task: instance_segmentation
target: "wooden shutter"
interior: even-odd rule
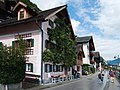
[[[15,41],[12,41],[12,47],[15,47]]]
[[[34,47],[34,39],[31,39],[31,47]]]
[[[4,43],[0,42],[0,48],[2,48],[3,44]]]
[[[48,48],[48,40],[45,40],[45,48]]]
[[[33,72],[33,64],[32,63],[30,64],[31,68],[31,72]]]

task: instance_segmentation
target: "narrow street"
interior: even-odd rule
[[[57,86],[49,88],[43,89],[44,90],[103,90],[106,84],[107,80],[107,74],[105,74],[104,79],[104,81],[103,82],[99,81],[99,79],[97,77],[98,74],[97,73],[92,75],[91,75],[87,77],[85,77],[83,76],[82,78],[72,82]]]

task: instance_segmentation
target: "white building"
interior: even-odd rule
[[[63,75],[64,73],[63,68],[61,64],[55,65],[53,67],[53,64],[49,62],[44,62],[42,58],[42,55],[45,49],[46,49],[45,44],[46,40],[48,40],[47,28],[54,27],[54,20],[57,18],[65,17],[67,19],[67,23],[70,24],[71,24],[67,10],[67,6],[65,5],[61,6],[51,9],[43,11],[37,12],[33,11],[30,7],[25,4],[21,2],[19,2],[13,9],[13,11],[18,13],[17,17],[6,20],[1,22],[0,25],[0,41],[1,45],[16,46],[18,45],[17,38],[19,36],[20,36],[27,40],[27,44],[28,48],[26,52],[26,57],[27,55],[26,62],[26,78],[30,78],[39,80],[39,81],[43,80],[47,80],[50,76],[55,75]],[[74,34],[72,28],[71,29],[71,30],[73,38],[74,38]]]
[[[96,50],[95,49],[94,44],[92,36],[86,36],[84,37],[78,37],[76,38],[77,44],[77,45],[82,44],[83,45],[83,49],[85,57],[83,59],[83,65],[90,65],[94,64],[95,60],[94,62],[94,52],[92,52]]]

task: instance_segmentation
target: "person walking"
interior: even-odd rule
[[[104,73],[101,71],[98,75],[99,81],[100,79],[103,83],[104,76]]]
[[[113,84],[114,82],[114,78],[115,76],[114,71],[110,70],[109,73],[110,79]]]

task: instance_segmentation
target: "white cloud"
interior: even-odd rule
[[[109,37],[111,38],[97,37],[95,38],[96,42],[95,43],[97,47],[97,48],[106,59],[111,60],[109,59],[114,59],[115,54],[116,55],[119,55],[120,54],[119,50],[120,52],[120,42],[119,44],[120,38],[120,33],[119,35],[120,29],[120,0],[115,0],[117,1],[111,0],[100,0],[101,8],[101,12],[99,13],[99,17],[97,21],[93,22],[93,24],[97,25],[100,29],[105,37]],[[118,39],[115,39],[116,38]]]
[[[101,4],[101,12],[100,12],[98,20],[93,24],[95,24],[104,32],[102,33],[109,36],[110,35],[111,35],[116,37],[120,39],[120,37],[117,36],[119,36],[120,28],[120,0],[114,0],[116,1],[112,0],[100,0]]]
[[[80,22],[74,19],[71,19],[71,23],[75,34],[76,34],[79,28],[80,24]]]
[[[113,57],[120,54],[120,47],[119,49],[120,45],[119,43],[120,39],[120,33],[119,35],[120,29],[120,0],[97,0],[98,3],[99,1],[100,8],[98,8],[94,7],[90,9],[86,8],[83,8],[82,1],[84,0],[80,0],[79,5],[78,2],[75,4],[75,8],[78,8],[75,10],[77,10],[76,14],[81,18],[84,18],[84,22],[82,23],[89,22],[93,24],[93,25],[98,27],[101,31],[102,35],[102,38],[99,34],[99,36],[95,35],[95,32],[92,32],[88,34],[82,33],[82,34],[86,36],[87,35],[91,35],[95,38],[93,38],[95,42],[94,43],[96,47],[95,46],[96,50],[98,50],[101,54],[101,56],[107,60],[114,59]],[[90,12],[96,14],[94,15],[98,17],[97,18],[96,20],[92,20],[87,14],[86,16],[86,12]],[[91,0],[87,0],[89,1]]]
[[[30,0],[34,3],[37,4],[38,7],[42,10],[44,10],[56,7],[67,3],[69,0]]]
[[[95,47],[97,51],[100,51],[101,56],[107,60],[115,59],[114,58],[115,55],[119,55],[120,51],[119,53],[120,50],[119,45],[120,47],[120,43],[119,42],[118,44],[119,40],[112,40],[105,38],[103,38],[99,36],[94,35],[93,39],[94,39],[95,46],[98,46],[96,47]]]
[[[93,37],[94,42],[96,50],[99,51],[102,57],[107,60],[112,59],[115,55],[119,55],[120,53],[120,46],[119,42],[120,36],[119,34],[120,30],[120,0],[95,0],[97,1],[93,6],[93,1],[91,0],[85,0],[89,2],[85,2],[88,3],[94,7],[89,8],[89,9],[81,7],[84,5],[82,5],[84,0],[52,0],[30,0],[34,3],[37,4],[40,9],[43,10],[44,10],[59,6],[60,5],[71,3],[75,6],[73,7],[78,9],[75,10],[77,10],[76,15],[77,15],[85,21],[83,23],[78,20],[74,19],[74,17],[72,17],[71,21],[75,34],[77,34],[79,36],[87,36],[92,35]],[[87,33],[86,32],[85,28],[82,28],[82,24],[86,22],[89,22],[96,26],[100,29],[103,36],[102,37],[95,34],[95,32]],[[95,17],[97,17],[97,19],[93,20],[92,21],[91,17],[86,14],[86,12],[90,12],[94,13]],[[100,8],[96,7],[99,2]],[[113,38],[118,38],[116,39],[112,40],[114,39]],[[109,37],[110,37],[112,38],[108,38]],[[93,28],[92,26],[91,28]]]

